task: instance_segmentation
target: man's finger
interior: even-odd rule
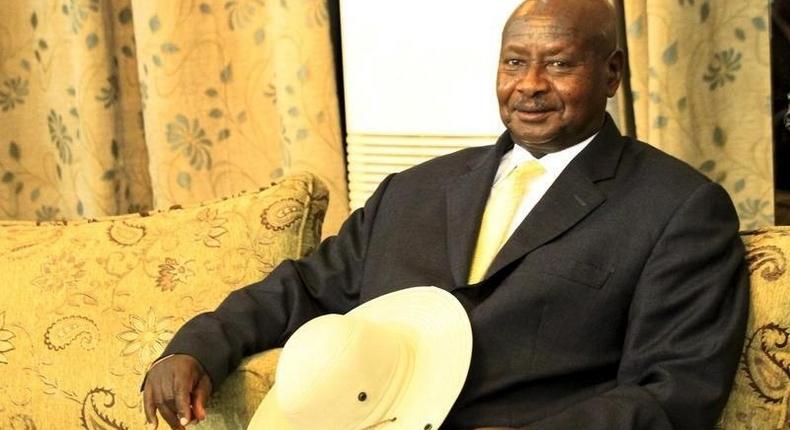
[[[154,402],[153,395],[153,391],[150,385],[146,384],[144,391],[144,409],[146,417],[147,423],[150,429],[156,429],[158,426],[158,419],[156,413],[156,408]]]
[[[174,395],[171,381],[162,381],[159,391],[157,396],[154,398],[156,406],[160,414],[172,429],[182,429],[182,427],[177,416],[177,411],[174,402]]]
[[[180,423],[178,418],[173,410],[168,406],[164,402],[158,405],[159,412],[163,418],[173,430],[183,430],[184,428]]]
[[[207,375],[203,375],[200,379],[193,393],[193,411],[196,418],[201,421],[206,419],[207,414],[206,409],[206,403],[212,388],[210,379]]]
[[[185,426],[192,421],[192,414],[190,402],[191,398],[190,387],[185,387],[183,383],[177,383],[174,394],[174,401],[180,425]]]

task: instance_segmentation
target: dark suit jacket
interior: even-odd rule
[[[727,398],[741,348],[747,314],[748,289],[736,214],[724,190],[681,162],[645,144],[622,137],[608,116],[601,132],[569,165],[501,250],[483,282],[470,287],[466,281],[483,209],[501,156],[514,145],[506,132],[493,147],[472,148],[446,155],[385,179],[363,209],[353,212],[337,236],[326,240],[309,258],[284,262],[266,279],[231,294],[217,310],[186,323],[164,353],[188,353],[198,358],[217,385],[247,354],[283,344],[298,327],[315,316],[328,312],[343,313],[368,300],[405,287],[433,285],[453,292],[467,308],[475,337],[468,382],[442,428],[457,429],[485,426],[526,427],[530,429],[704,429],[712,427]]]

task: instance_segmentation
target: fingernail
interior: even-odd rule
[[[180,417],[180,423],[182,426],[186,426],[189,422],[186,417],[182,417],[181,419]]]

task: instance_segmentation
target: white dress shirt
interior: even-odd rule
[[[537,160],[545,169],[545,173],[530,183],[527,193],[523,197],[514,215],[507,233],[508,238],[523,221],[558,177],[576,156],[596,137],[597,133],[587,139],[577,144],[557,152],[550,153]],[[537,159],[522,147],[516,144],[513,148],[502,157],[493,185],[494,187],[511,171],[522,163]]]

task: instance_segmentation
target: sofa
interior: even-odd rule
[[[715,429],[720,430],[790,430],[790,418],[787,413],[790,406],[790,274],[788,270],[788,257],[790,253],[790,227],[778,226],[741,233],[747,249],[746,261],[750,275],[750,312],[744,344],[739,365],[727,405]]]
[[[139,389],[145,371],[181,324],[196,314],[213,309],[230,291],[266,276],[281,260],[305,255],[317,246],[328,199],[326,188],[316,177],[306,173],[290,176],[257,191],[189,207],[175,207],[161,211],[75,222],[0,222],[0,429],[106,429],[129,430],[146,428]],[[785,251],[790,252],[790,228],[776,227],[743,233],[751,279],[751,313],[740,365],[728,403],[716,430],[790,429],[790,278]],[[211,396],[208,418],[195,429],[243,429],[271,385],[279,352],[273,349],[248,358]]]
[[[214,309],[230,291],[265,277],[282,259],[302,257],[317,246],[328,201],[327,188],[311,174],[296,174],[254,192],[189,207],[175,207],[162,211],[75,222],[0,222],[0,385],[0,429],[106,429],[129,430],[146,428],[139,387],[150,362],[158,357],[179,326],[194,315]],[[276,350],[248,359],[211,398],[211,415],[200,427],[214,429],[243,429],[270,385],[277,354]]]

